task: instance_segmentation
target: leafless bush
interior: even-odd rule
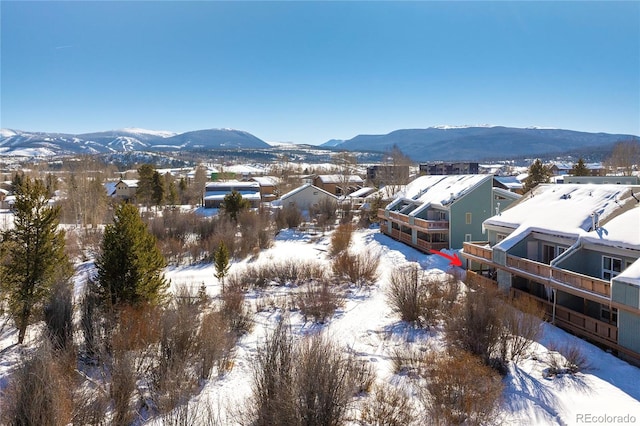
[[[379,384],[374,386],[370,396],[362,405],[359,417],[361,424],[385,426],[408,426],[416,423],[417,419],[417,413],[411,397],[407,390],[402,387],[398,387],[385,384]]]
[[[380,259],[378,254],[368,252],[364,252],[353,254],[347,251],[344,251],[336,256],[332,264],[334,275],[339,279],[347,280],[349,282],[362,286],[375,282],[378,277],[378,267]]]
[[[420,324],[425,308],[425,300],[427,296],[426,289],[422,284],[422,274],[418,264],[412,264],[407,266],[394,269],[391,273],[390,278],[390,282],[387,294],[391,307],[396,311],[400,313],[402,321],[413,322]]]
[[[163,311],[160,320],[159,358],[152,373],[155,403],[161,412],[169,411],[185,400],[197,383],[196,371],[192,368],[193,364],[193,358],[196,353],[197,340],[196,340],[199,323],[198,316],[198,303],[189,299],[176,299],[173,306]]]
[[[447,354],[430,354],[426,362],[428,370],[425,376],[426,382],[421,398],[428,414],[430,423],[446,425],[458,424],[473,425],[485,425],[490,424],[494,421],[499,407],[504,386],[500,376],[492,369],[483,364],[481,359],[465,351],[457,351]]]
[[[501,358],[517,361],[527,356],[533,343],[540,337],[542,320],[545,312],[533,301],[529,299],[516,300],[512,300],[512,305],[507,305],[503,306],[502,319],[504,326],[504,335],[501,340],[500,345]]]
[[[278,229],[292,228],[296,228],[303,222],[303,217],[301,212],[296,205],[288,205],[276,211],[275,218],[276,225]]]
[[[72,319],[73,313],[72,292],[70,283],[67,280],[56,283],[49,301],[44,309],[44,315],[47,331],[47,335],[51,342],[54,349],[59,349],[63,350],[69,348],[73,343],[72,335],[73,333],[73,324]]]
[[[345,250],[347,250],[350,244],[354,228],[351,223],[343,223],[336,228],[332,234],[331,239],[329,253],[331,256],[335,256]]]
[[[197,336],[196,353],[199,360],[199,379],[208,379],[211,375],[214,366],[216,366],[220,375],[232,368],[232,351],[236,341],[237,334],[230,331],[222,314],[216,311],[212,311],[207,313],[203,316]]]
[[[571,344],[559,345],[553,344],[549,346],[547,356],[544,361],[547,367],[544,373],[545,377],[558,376],[566,374],[575,375],[580,372],[584,372],[589,371],[592,367],[586,355],[584,355],[579,346],[575,344]]]
[[[72,382],[59,359],[46,344],[23,362],[14,372],[9,383],[0,412],[0,418],[2,424],[21,425],[35,425],[54,426],[70,423],[73,411]]]
[[[321,283],[313,282],[308,283],[302,291],[298,292],[295,296],[295,303],[303,315],[305,323],[311,318],[315,323],[325,323],[328,318],[332,316],[336,309],[342,305],[342,301],[340,297],[336,292],[335,288],[323,280]]]
[[[257,212],[249,211],[242,211],[238,216],[238,225],[241,235],[238,245],[238,257],[243,258],[254,251],[269,248],[273,243],[274,231],[272,228],[272,222],[268,210],[261,210]]]
[[[273,282],[280,285],[291,284],[296,285],[313,280],[324,280],[325,272],[321,264],[315,261],[302,261],[291,259],[285,261],[277,263],[262,264],[254,266],[248,266],[238,280],[242,282],[243,286],[263,288]]]
[[[113,403],[113,414],[112,423],[120,425],[130,424],[134,420],[135,416],[132,399],[136,386],[136,379],[137,375],[131,358],[131,354],[127,352],[116,352],[111,363],[111,383],[109,395]]]
[[[294,374],[292,370],[294,363],[294,345],[286,321],[280,321],[273,332],[267,339],[263,346],[259,346],[256,361],[253,366],[252,401],[245,416],[250,424],[257,426],[263,426],[296,424],[296,415],[294,403],[294,394],[293,384]]]
[[[300,345],[295,358],[295,391],[294,398],[297,417],[297,424],[312,425],[340,425],[345,422],[348,409],[354,395],[359,389],[359,385],[356,373],[359,368],[354,358],[348,356],[336,345],[321,335],[307,337]]]
[[[239,337],[240,336],[251,330],[252,324],[253,326],[251,315],[245,301],[243,288],[227,285],[221,295],[222,301],[222,316],[226,323],[227,327]]]
[[[424,361],[426,354],[426,349],[418,347],[414,345],[403,345],[393,349],[391,357],[394,373],[405,375],[415,378],[423,374],[424,365]]]
[[[469,352],[480,357],[484,363],[504,372],[506,359],[500,357],[501,353],[499,349],[502,339],[506,337],[503,319],[503,314],[505,303],[497,292],[478,288],[474,291],[467,292],[464,302],[454,312],[450,319],[446,323],[446,336],[448,344],[454,348]]]
[[[254,367],[252,407],[245,415],[247,422],[254,425],[339,425],[345,422],[348,408],[359,385],[356,372],[358,367],[354,360],[325,338],[318,335],[309,337],[298,345],[294,344],[285,322],[280,322],[273,333],[258,351],[257,361]]]

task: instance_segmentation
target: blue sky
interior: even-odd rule
[[[265,140],[318,144],[332,138],[347,139],[360,134],[386,133],[401,128],[424,128],[435,125],[495,124],[520,127],[537,126],[640,135],[640,2],[92,2],[1,2],[0,126],[4,128],[75,133],[134,127],[181,132],[209,128],[244,129]]]

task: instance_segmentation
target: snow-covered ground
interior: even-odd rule
[[[640,424],[640,370],[594,346],[545,322],[541,339],[535,344],[532,356],[511,367],[510,372],[504,379],[506,387],[500,420],[502,424],[555,425],[608,424],[616,419],[610,416],[632,416]],[[375,228],[354,232],[351,250],[375,252],[381,254],[380,277],[374,286],[366,289],[353,288],[349,293],[345,304],[325,326],[305,324],[299,314],[290,311],[289,316],[293,331],[299,336],[322,329],[335,341],[375,367],[379,381],[392,382],[393,370],[391,358],[395,348],[409,340],[416,344],[438,346],[442,344],[439,331],[417,333],[407,331],[387,303],[385,291],[389,271],[396,266],[409,262],[418,262],[422,268],[438,275],[449,269],[447,260],[437,256],[428,256],[381,234]],[[233,370],[222,378],[210,381],[197,398],[221,407],[222,412],[242,405],[250,393],[252,360],[256,353],[256,346],[263,342],[268,331],[273,329],[282,310],[256,313],[254,330],[239,341]],[[314,237],[284,231],[278,237],[273,247],[261,253],[256,262],[266,262],[286,259],[313,260],[329,263],[327,253],[329,237]],[[570,342],[576,344],[587,357],[592,367],[590,371],[572,376],[544,378],[543,371],[547,366],[539,360],[546,358],[547,348]],[[193,284],[194,288],[204,282],[210,295],[219,294],[219,287],[211,265],[170,269],[167,273],[173,284]],[[232,267],[231,273],[245,267],[244,262]]]
[[[375,284],[366,288],[352,287],[347,290],[345,303],[325,325],[306,323],[298,312],[278,309],[264,309],[254,315],[254,328],[238,342],[232,370],[222,377],[212,378],[192,401],[214,405],[212,411],[219,414],[224,424],[233,424],[234,410],[244,405],[251,392],[252,365],[258,347],[283,314],[288,315],[294,335],[298,337],[323,330],[332,339],[364,361],[373,366],[380,382],[394,383],[392,357],[394,349],[405,343],[441,346],[442,333],[436,328],[430,331],[417,331],[404,326],[388,305],[385,294],[389,273],[394,267],[415,261],[424,269],[436,275],[448,271],[448,260],[438,256],[428,256],[381,234],[375,228],[354,232],[351,250],[379,253],[381,257],[379,278]],[[550,325],[543,324],[543,335],[535,345],[532,356],[512,366],[504,380],[506,387],[499,422],[503,424],[553,425],[608,424],[621,419],[635,420],[627,424],[640,423],[640,370],[590,344]],[[277,237],[273,247],[262,252],[257,258],[233,264],[230,273],[240,271],[249,264],[290,260],[316,260],[330,268],[328,254],[329,236],[299,234],[291,231],[283,231]],[[542,373],[546,366],[540,360],[546,356],[547,348],[567,342],[575,343],[588,358],[593,368],[589,371],[572,376],[545,378]],[[204,283],[209,294],[215,297],[221,291],[212,264],[167,268],[166,275],[173,288],[188,286],[195,292]],[[16,341],[15,330],[11,328],[0,334],[0,388],[6,387],[11,367],[17,360],[17,348],[11,346]],[[291,288],[285,286],[247,294],[247,299],[254,305],[262,299],[286,295]],[[90,272],[91,263],[81,265],[77,281],[79,286]],[[149,424],[162,424],[158,419]]]

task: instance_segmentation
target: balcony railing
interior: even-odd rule
[[[428,242],[421,239],[417,239],[417,246],[425,251],[436,250],[438,251],[449,247],[449,244],[446,242]]]
[[[555,280],[568,285],[602,295],[609,298],[611,297],[611,284],[604,280],[584,275],[574,272],[552,268],[552,278]]]
[[[528,273],[534,275],[539,276],[546,279],[549,279],[551,275],[551,268],[549,265],[534,261],[510,255],[507,255],[506,260],[506,266],[520,270]]]
[[[409,234],[402,232],[400,232],[400,241],[411,244],[412,242],[412,236]]]
[[[409,223],[409,219],[408,216],[395,212],[390,212],[389,214],[389,218],[400,222],[406,223],[408,224]]]
[[[467,254],[481,258],[491,261],[493,258],[492,253],[492,249],[486,246],[490,243],[486,242],[463,242],[463,255]]]
[[[428,231],[444,231],[449,229],[449,221],[433,220],[426,220],[418,218],[414,218],[414,224],[417,228],[421,228]]]
[[[556,304],[555,311],[555,323],[562,328],[569,330],[580,336],[589,338],[595,341],[609,345],[613,344],[617,347],[618,335],[618,328],[614,325],[607,323],[577,312],[562,306]],[[527,298],[533,301],[544,309],[547,319],[551,320],[553,316],[553,306],[552,302],[537,297],[518,289],[511,288],[510,293],[513,298]]]

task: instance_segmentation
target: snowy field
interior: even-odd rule
[[[448,260],[438,256],[428,256],[379,233],[377,229],[354,231],[351,249],[381,254],[380,275],[375,285],[365,288],[353,287],[348,290],[345,303],[325,325],[305,323],[300,312],[275,309],[264,309],[254,314],[254,328],[238,342],[232,370],[222,377],[209,380],[199,394],[193,397],[192,403],[212,404],[223,424],[234,424],[234,410],[244,405],[251,392],[251,368],[257,349],[283,313],[287,314],[295,337],[322,331],[334,341],[374,367],[379,382],[398,383],[402,378],[394,374],[392,360],[394,349],[407,344],[438,347],[442,345],[442,332],[436,327],[428,331],[418,331],[406,327],[388,305],[385,293],[389,273],[393,268],[409,262],[418,262],[423,269],[437,275],[448,271]],[[543,334],[530,357],[513,366],[504,380],[506,387],[500,418],[496,419],[499,424],[530,425],[556,425],[611,424],[620,419],[635,420],[626,424],[640,424],[640,370],[588,343],[547,324],[543,324]],[[284,231],[277,236],[273,247],[260,253],[257,258],[233,264],[230,273],[240,271],[249,264],[289,260],[316,260],[330,266],[328,254],[329,236],[314,236]],[[541,362],[550,346],[571,341],[578,345],[593,367],[590,371],[572,376],[544,378],[543,371],[547,366]],[[167,268],[166,276],[174,290],[183,285],[197,290],[203,283],[211,296],[219,296],[220,286],[214,275],[213,264]],[[0,337],[0,388],[6,388],[10,370],[19,358],[14,328],[7,328]],[[246,295],[255,312],[256,303],[286,297],[290,287],[281,286]],[[92,262],[79,265],[76,281],[78,291],[92,270]],[[30,328],[32,336],[38,331],[36,326]],[[162,424],[156,420],[148,424]]]

